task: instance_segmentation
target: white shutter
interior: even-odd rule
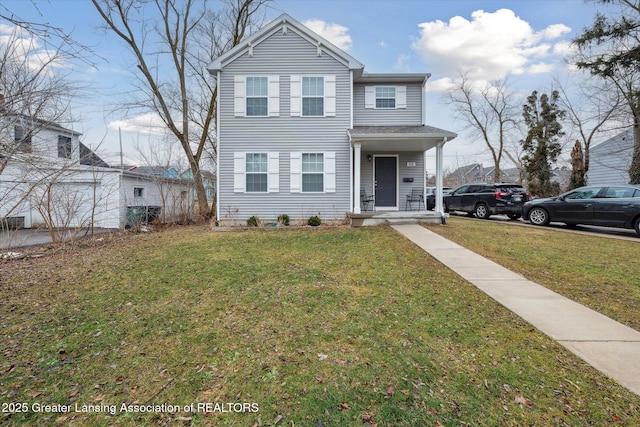
[[[336,193],[336,168],[335,164],[336,160],[336,156],[335,152],[324,152],[324,193]]]
[[[406,94],[407,89],[406,86],[396,86],[396,108],[402,109],[406,109],[407,107]]]
[[[279,76],[269,75],[268,78],[268,115],[271,117],[275,117],[279,116],[280,98],[279,100],[280,87],[279,89],[280,78]]]
[[[300,193],[301,191],[302,160],[302,152],[290,152],[290,193]]]
[[[268,192],[273,193],[279,192],[279,152],[268,152]]]
[[[375,108],[375,86],[365,86],[365,108]]]
[[[290,78],[290,93],[291,98],[290,115],[298,117],[301,116],[301,75],[291,75]]]
[[[245,192],[245,183],[246,185],[245,172],[246,163],[245,158],[245,153],[241,152],[234,152],[234,192]]]
[[[336,116],[336,75],[328,75],[324,77],[324,116]]]
[[[246,104],[246,80],[245,76],[240,75],[236,75],[234,78],[234,116],[239,117],[243,117],[247,114],[245,112]]]

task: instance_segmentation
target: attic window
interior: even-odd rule
[[[21,126],[16,126],[14,130],[14,139],[17,152],[18,151],[24,152],[28,153],[32,151],[32,140],[31,135],[27,134],[24,128],[20,127]]]
[[[71,144],[71,139],[72,138],[60,135],[58,137],[58,158],[71,159],[71,153],[72,149]]]
[[[134,193],[134,197],[143,197],[144,188],[140,187],[134,187],[133,192]]]

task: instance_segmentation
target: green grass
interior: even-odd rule
[[[451,217],[447,227],[429,225],[429,229],[478,253],[548,288],[640,331],[640,265],[636,260],[640,259],[640,240],[632,241],[580,234],[572,234],[547,228],[517,226],[496,221],[482,221]]]
[[[243,426],[405,426],[640,425],[640,399],[587,365],[447,269],[391,229],[384,227],[361,229],[332,228],[213,233],[197,226],[123,239],[106,240],[98,246],[73,249],[42,258],[0,263],[0,338],[4,344],[0,359],[0,404],[24,402],[30,410],[33,404],[88,405],[116,405],[115,415],[100,413],[1,413],[0,423],[15,425],[130,425],[151,424]],[[120,411],[122,403],[170,405],[252,403],[256,412],[128,413]]]

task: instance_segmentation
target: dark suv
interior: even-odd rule
[[[501,214],[507,215],[510,219],[514,220],[521,217],[524,203],[531,199],[528,193],[520,184],[492,183],[474,183],[461,186],[456,189],[449,195],[443,198],[445,212],[454,211],[461,211],[476,215],[476,217],[483,219],[488,219],[490,215]]]

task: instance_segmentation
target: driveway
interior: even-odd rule
[[[561,223],[557,223],[553,222],[544,227],[536,226],[522,220],[511,220],[505,216],[501,215],[493,215],[489,220],[501,222],[511,225],[533,227],[543,229],[553,229],[558,231],[579,234],[595,235],[604,237],[617,238],[625,240],[640,242],[640,239],[633,229],[628,229],[580,225],[571,228]],[[469,217],[466,213],[456,212],[451,214],[456,217],[463,218],[468,220],[485,221],[474,217]]]
[[[23,229],[19,230],[0,231],[0,250],[16,249],[33,246],[46,245],[52,243],[52,240],[49,231],[45,229]],[[77,238],[82,238],[89,235],[89,230],[82,230],[76,234],[76,230],[69,230],[65,237],[66,239]],[[94,228],[94,234],[102,234],[115,231],[111,229]]]

